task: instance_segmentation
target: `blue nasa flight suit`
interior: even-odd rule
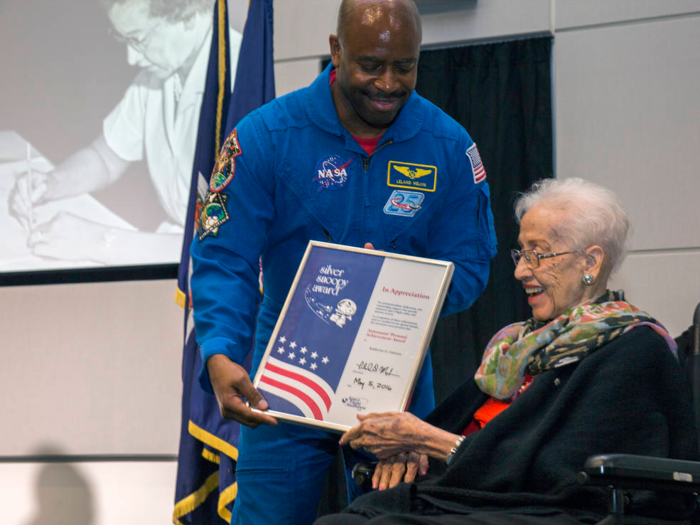
[[[203,361],[219,352],[240,363],[255,342],[251,378],[258,366],[309,240],[317,240],[359,247],[370,241],[376,249],[454,262],[456,270],[442,311],[443,316],[469,307],[485,287],[496,244],[488,188],[476,147],[462,126],[414,92],[383,136],[371,158],[339,122],[329,87],[330,65],[309,87],[279,98],[251,113],[237,125],[235,149],[224,177],[213,184],[220,208],[212,222],[203,222],[192,246],[193,272],[191,282],[195,323]],[[312,523],[327,470],[337,449],[339,434],[279,422],[277,427],[242,428],[236,472],[239,487],[231,523]],[[432,371],[428,357],[420,375],[409,410],[422,418],[433,409]],[[358,453],[343,446],[348,472]],[[264,296],[261,301],[258,278],[260,257],[264,276]],[[205,366],[200,373],[201,386],[212,392]],[[352,480],[348,485],[352,498],[358,489]]]

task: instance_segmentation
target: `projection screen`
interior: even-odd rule
[[[0,275],[16,272],[174,264],[179,262],[199,116],[211,38],[213,0],[1,0],[0,5],[0,69],[3,78],[0,117]],[[231,67],[234,74],[248,0],[229,1],[230,33],[232,54]]]

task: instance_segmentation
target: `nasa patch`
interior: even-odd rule
[[[402,190],[394,190],[388,200],[383,209],[384,213],[404,217],[413,217],[421,208],[421,203],[423,202],[425,195],[417,192]]]
[[[318,190],[336,190],[342,188],[348,180],[348,166],[351,162],[352,158],[347,162],[339,156],[331,155],[322,159],[316,164],[315,173],[315,177],[313,181],[319,183]]]
[[[233,178],[235,173],[235,158],[243,153],[242,152],[237,136],[237,130],[234,129],[222,146],[220,154],[214,167],[209,186],[210,191],[216,193],[221,192],[230,182]]]
[[[431,192],[436,191],[437,167],[433,166],[394,161],[390,161],[388,167],[388,174],[387,185],[393,187]]]

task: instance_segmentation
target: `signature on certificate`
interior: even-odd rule
[[[362,360],[356,365],[356,369],[380,375],[387,376],[400,377],[399,374],[395,373],[393,367],[378,364],[378,363],[367,362]]]

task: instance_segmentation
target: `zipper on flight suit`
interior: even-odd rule
[[[363,168],[363,206],[367,206],[366,195],[369,182],[366,178],[368,174],[369,167],[372,156],[378,151],[388,145],[393,143],[393,139],[389,139],[374,150],[371,155],[367,156],[361,155],[362,162]],[[364,211],[363,214],[363,222],[360,230],[364,232]]]
[[[321,224],[317,219],[316,223],[317,222],[323,231],[326,236],[327,243],[328,242],[332,242],[333,240],[330,234]]]
[[[308,214],[318,225],[322,230],[326,237],[326,242],[333,242],[332,236],[331,236],[329,232],[317,218],[306,209],[305,205],[304,207]]]
[[[326,239],[326,242],[333,242],[333,241],[332,237],[329,232],[323,225],[308,209],[303,203],[300,203],[301,205],[309,216],[313,219],[322,230],[325,235]]]
[[[368,171],[371,158],[376,152],[388,145],[392,143],[393,143],[393,139],[390,139],[385,142],[375,149],[371,156],[367,156],[361,155],[363,166],[363,172],[365,173]]]

